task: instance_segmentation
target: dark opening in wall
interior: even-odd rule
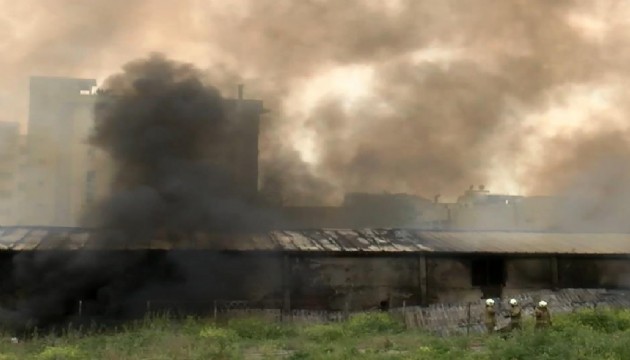
[[[471,263],[472,286],[489,287],[504,286],[506,278],[505,273],[505,262],[503,258],[499,257],[485,257],[483,258],[473,259]]]

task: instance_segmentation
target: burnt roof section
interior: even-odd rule
[[[1,227],[0,232],[0,250],[27,251],[38,250],[191,250],[238,251],[265,252],[270,251],[332,253],[427,253],[446,254],[451,253],[544,254],[619,255],[630,254],[630,234],[598,233],[594,234],[576,233],[551,233],[484,231],[432,231],[401,229],[365,229],[361,230],[339,229],[329,229],[286,231],[275,231],[256,233],[205,233],[163,234],[146,243],[116,241],[115,233],[110,234],[111,241],[100,241],[99,231],[77,228],[27,227]]]

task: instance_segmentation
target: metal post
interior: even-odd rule
[[[403,300],[402,307],[402,314],[403,320],[405,324],[406,328],[410,328],[407,318],[406,309],[406,300]]]
[[[291,297],[292,277],[291,260],[289,256],[285,255],[283,258],[282,284],[283,288],[283,300],[282,313],[289,314],[291,309]]]
[[[214,300],[213,305],[214,309],[213,307],[213,315],[215,323],[216,323],[217,319],[217,302],[218,301]]]
[[[466,330],[466,334],[468,337],[470,333],[471,317],[471,304],[469,301],[467,304],[467,317]]]
[[[552,288],[555,290],[559,288],[559,264],[558,257],[554,255],[551,259],[551,263],[552,283]]]
[[[146,305],[146,312],[149,313],[150,313],[151,309],[151,301],[149,300],[147,300]]]
[[[79,300],[78,313],[79,317],[82,317],[82,300]]]

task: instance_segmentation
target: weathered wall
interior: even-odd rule
[[[506,283],[506,289],[531,289],[550,288],[552,285],[552,271],[550,258],[508,258],[505,263],[507,276]]]
[[[558,262],[559,268],[560,285],[563,287],[588,288],[630,288],[630,259],[620,258],[616,259],[612,258],[607,259],[587,258],[560,258]]]
[[[427,256],[424,268],[420,256],[403,256],[373,257],[369,256],[341,257],[308,255],[215,253],[202,251],[179,251],[168,253],[167,257],[178,269],[178,282],[170,280],[163,284],[151,281],[136,293],[126,295],[134,302],[153,301],[206,303],[211,308],[213,300],[244,300],[266,303],[274,307],[289,299],[291,308],[300,308],[342,310],[346,308],[356,310],[379,308],[386,301],[390,307],[400,307],[405,301],[408,306],[420,304],[424,286],[428,303],[478,302],[485,296],[484,289],[472,286],[471,264],[474,257],[455,257]],[[558,262],[558,286],[566,288],[630,288],[630,259],[579,258],[559,257]],[[536,289],[549,289],[553,287],[554,274],[551,257],[514,257],[505,259],[506,283],[501,295],[507,297]],[[10,278],[13,261],[11,253],[4,253],[0,266],[4,266],[5,279],[2,288],[4,294],[14,291]]]
[[[186,290],[190,291],[195,299],[248,300],[252,301],[275,300],[282,297],[282,255],[268,255],[220,254],[206,252],[200,252],[188,251],[172,253],[171,259],[177,264],[186,279]]]
[[[387,301],[392,306],[400,306],[405,299],[409,305],[416,302],[418,293],[418,258],[406,257],[301,257],[293,259],[291,263],[292,280],[292,307],[327,308],[341,310],[347,306],[351,309],[366,309],[379,307],[382,301]]]
[[[140,257],[129,257],[129,270],[124,278],[99,277],[98,272],[107,272],[109,267],[120,266],[126,262],[125,258],[130,252],[100,253],[98,265],[80,266],[76,264],[92,262],[96,258],[94,253],[70,252],[53,252],[38,251],[16,253],[0,252],[0,305],[9,304],[15,301],[17,294],[33,294],[26,297],[36,296],[46,304],[45,297],[58,296],[65,297],[68,303],[83,301],[85,312],[95,314],[113,305],[127,309],[128,314],[145,310],[149,301],[153,310],[164,309],[171,307],[196,309],[204,311],[212,311],[214,300],[247,300],[273,303],[275,307],[282,294],[282,257],[273,255],[249,255],[195,251],[153,252],[146,254],[145,261],[140,262]],[[72,292],[60,294],[60,281],[80,281],[71,288]],[[127,289],[127,284],[134,284]],[[71,312],[77,308],[72,306]],[[66,263],[72,265],[64,267]]]
[[[485,296],[482,288],[472,285],[471,263],[474,257],[456,258],[440,257],[427,260],[428,272],[428,294],[430,303],[445,302],[478,301]],[[505,258],[505,264],[506,280],[502,295],[507,296],[532,289],[552,288],[552,280],[551,262],[549,258]]]
[[[476,301],[482,297],[482,291],[478,288],[472,287],[471,280],[471,263],[470,259],[463,258],[462,259],[441,257],[427,259],[427,283],[428,301],[431,303],[443,302]]]

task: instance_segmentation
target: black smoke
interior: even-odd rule
[[[98,95],[94,110],[94,128],[89,142],[110,156],[114,167],[114,177],[107,195],[102,202],[86,215],[85,224],[93,229],[93,242],[100,250],[22,252],[13,255],[7,290],[18,295],[4,303],[0,315],[6,323],[22,327],[26,325],[45,326],[57,324],[77,314],[80,300],[86,305],[86,312],[112,317],[129,315],[138,309],[146,310],[142,304],[151,299],[176,299],[181,302],[194,301],[201,295],[211,307],[210,296],[218,296],[212,287],[221,279],[235,278],[236,273],[226,274],[218,257],[206,265],[195,252],[179,252],[177,256],[167,251],[152,249],[151,244],[159,235],[179,244],[198,232],[243,232],[258,231],[278,226],[280,217],[257,205],[257,200],[244,192],[233,166],[243,157],[239,127],[248,125],[236,120],[218,90],[204,82],[201,72],[190,65],[171,61],[158,54],[125,65],[122,72],[108,78]],[[204,264],[203,269],[191,268],[190,261],[196,259],[196,264]],[[230,281],[230,287],[237,288],[236,281]],[[118,250],[132,247],[132,251]]]
[[[190,65],[171,61],[159,55],[153,55],[147,59],[132,62],[124,67],[124,72],[110,77],[106,82],[95,109],[95,127],[90,142],[111,156],[115,165],[115,175],[111,195],[102,205],[96,214],[99,227],[122,230],[129,241],[150,239],[159,231],[185,232],[215,230],[242,230],[274,225],[273,218],[257,208],[254,203],[243,194],[231,165],[242,157],[232,144],[239,141],[236,126],[247,126],[228,118],[224,100],[217,89],[204,83],[202,73]]]

